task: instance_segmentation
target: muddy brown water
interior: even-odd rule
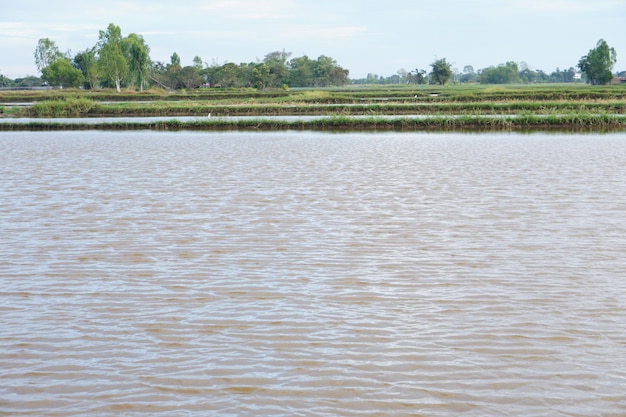
[[[216,416],[575,416],[626,415],[626,134],[540,134],[315,133],[91,132],[21,132],[0,134],[0,415],[45,416],[111,415]]]

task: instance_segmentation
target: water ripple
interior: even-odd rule
[[[0,414],[64,416],[89,415],[301,415],[558,416],[619,415],[625,413],[626,363],[623,353],[626,342],[626,263],[626,135],[433,134],[211,133],[97,132],[18,132],[0,134],[0,231],[4,239],[0,249]]]

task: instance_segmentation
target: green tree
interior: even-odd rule
[[[92,89],[96,87],[97,83],[97,62],[95,49],[93,48],[77,53],[74,58],[74,66],[79,69],[82,73],[84,78],[84,87],[87,89]]]
[[[416,84],[421,85],[426,83],[426,72],[425,70],[415,69],[415,70],[408,73],[407,78],[408,83]]]
[[[13,79],[15,80],[14,81],[15,86],[20,87],[33,87],[40,86],[42,82],[42,79],[38,77],[32,76],[25,76],[27,77]]]
[[[284,84],[288,83],[289,70],[287,66],[287,60],[292,54],[283,50],[282,52],[278,51],[272,52],[265,56],[263,62],[268,66],[271,80],[269,87],[280,87]]]
[[[593,85],[608,84],[612,78],[612,69],[617,59],[617,55],[615,49],[608,46],[608,44],[601,38],[597,43],[595,48],[591,49],[588,53],[579,60],[578,67],[582,72],[586,74],[588,82]]]
[[[335,63],[335,64],[331,69],[329,76],[329,86],[342,86],[350,82],[349,75],[349,70],[343,68]]]
[[[61,86],[69,88],[78,88],[84,81],[84,76],[80,70],[72,66],[71,61],[65,57],[54,61],[49,65],[42,69],[42,79],[46,81],[51,85],[56,86]]]
[[[446,84],[452,75],[451,63],[446,62],[446,58],[442,58],[435,61],[431,64],[432,71],[430,75],[432,82],[442,85]]]
[[[179,78],[180,82],[184,88],[195,88],[201,85],[203,80],[200,74],[200,72],[196,67],[192,66],[185,66],[180,70],[179,74]]]
[[[240,68],[242,72],[242,76],[245,80],[245,85],[249,87],[253,87],[259,89],[264,89],[268,87],[271,81],[270,69],[267,64],[262,62],[258,63],[241,64]]]
[[[48,38],[39,39],[37,46],[34,53],[35,63],[37,67],[40,72],[46,67],[48,67],[54,61],[63,57],[56,44],[56,43]]]
[[[15,83],[14,82],[14,81],[5,76],[1,74],[0,75],[0,87],[13,87]]]
[[[324,55],[320,55],[317,59],[313,67],[314,82],[314,86],[319,87],[325,87],[331,85],[330,76],[331,78],[331,72],[336,63],[333,59]]]
[[[181,78],[181,74],[182,68],[179,63],[169,63],[165,68],[165,78],[167,81],[167,83],[171,89],[175,89],[182,88],[183,84]]]
[[[480,84],[506,84],[518,82],[519,78],[519,71],[517,63],[510,61],[505,64],[501,64],[497,67],[491,67],[483,69],[480,73]]]
[[[301,57],[293,58],[289,63],[289,85],[293,87],[307,87],[313,85],[313,76],[315,61],[311,60],[308,56],[305,55]]]
[[[115,86],[117,92],[121,92],[121,86],[122,82],[129,74],[129,66],[123,51],[122,44],[121,28],[112,23],[107,27],[107,31],[99,31],[99,39],[97,47],[98,55],[98,72],[102,78]]]
[[[463,71],[460,78],[461,83],[471,83],[476,82],[477,78],[477,76],[472,65],[467,65],[463,67]]]
[[[122,46],[128,64],[130,76],[138,87],[140,91],[143,91],[146,75],[148,72],[150,61],[149,53],[150,49],[142,36],[134,33],[132,33],[122,40]]]

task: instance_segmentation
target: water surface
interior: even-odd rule
[[[589,135],[453,134],[398,133],[340,134],[297,132],[262,133],[148,132],[14,132],[0,135],[0,414],[36,416],[123,415],[188,416],[192,415],[343,416],[577,416],[626,414],[626,142],[626,134]]]

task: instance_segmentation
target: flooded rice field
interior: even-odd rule
[[[616,416],[626,414],[626,134],[533,134],[238,132],[20,132],[0,134],[0,415],[23,416],[134,415],[177,416],[451,416]]]

